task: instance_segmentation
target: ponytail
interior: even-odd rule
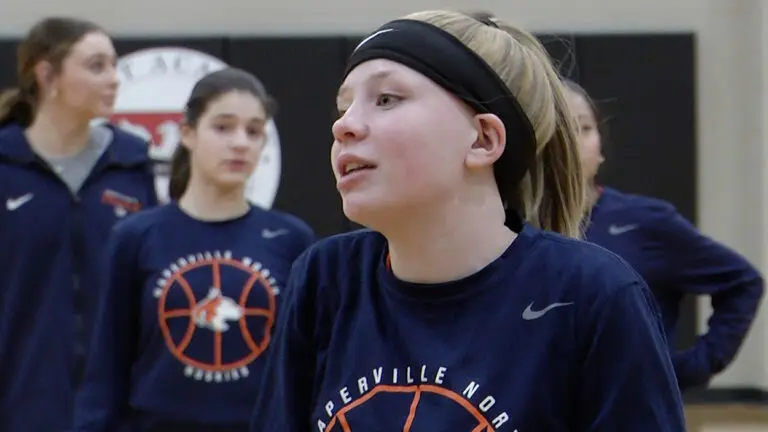
[[[20,89],[16,88],[0,92],[0,127],[4,126],[10,123],[17,123],[24,127],[28,127],[33,122],[34,112],[32,105]]]
[[[171,161],[169,191],[169,198],[172,200],[179,200],[186,190],[189,182],[190,174],[190,151],[181,143],[179,143],[174,152]]]
[[[516,92],[534,126],[538,143],[535,160],[519,188],[519,205],[526,221],[539,228],[574,238],[582,238],[588,214],[587,185],[580,159],[575,125],[565,95],[563,82],[546,50],[539,40],[532,34],[495,18],[491,18],[497,26],[511,36],[518,48],[512,51],[512,56],[503,59],[506,81]],[[509,71],[510,64],[518,68],[514,74]]]
[[[540,173],[541,195],[537,218],[542,228],[576,238],[583,236],[589,210],[588,206],[586,180],[582,166],[571,116],[565,98],[560,90],[556,90],[555,97],[557,114],[555,134],[542,150],[540,156],[541,162],[537,163]]]
[[[521,185],[521,196],[526,207],[526,220],[542,229],[559,233],[574,238],[582,238],[588,213],[586,180],[583,172],[572,119],[564,95],[560,89],[555,89],[554,96],[556,115],[555,132],[551,139],[541,148],[531,171]]]

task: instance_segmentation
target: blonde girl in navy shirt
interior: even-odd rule
[[[659,304],[679,385],[682,391],[707,384],[711,378],[725,369],[735,358],[756,318],[764,293],[764,280],[758,270],[737,252],[703,234],[679,213],[673,205],[660,199],[625,192],[598,184],[595,179],[603,159],[601,128],[605,125],[601,121],[597,105],[583,88],[574,82],[567,82],[567,95],[579,127],[579,140],[583,164],[586,172],[592,209],[586,239],[618,254],[637,270],[648,284]],[[708,320],[706,333],[699,336],[692,347],[677,352],[675,345],[681,303],[687,295],[710,296],[713,313]]]
[[[586,207],[584,182],[572,120],[560,81],[541,43],[525,31],[493,19],[479,21],[459,13],[429,10],[390,22],[368,35],[352,54],[336,101],[340,117],[333,126],[331,161],[346,216],[369,229],[321,240],[295,262],[283,310],[278,320],[251,426],[253,432],[360,431],[643,432],[684,432],[682,403],[655,302],[643,280],[619,257],[599,247],[578,240]]]

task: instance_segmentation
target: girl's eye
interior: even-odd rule
[[[377,102],[376,102],[378,106],[386,106],[399,101],[401,98],[397,96],[389,94],[382,94],[377,98]]]

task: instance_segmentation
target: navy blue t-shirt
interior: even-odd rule
[[[361,431],[370,432],[404,430],[415,432],[495,431],[522,432],[557,431],[664,432],[685,430],[682,403],[655,304],[644,282],[622,259],[600,247],[526,227],[503,255],[480,271],[459,281],[431,285],[408,283],[397,279],[387,266],[387,242],[380,234],[365,230],[325,239],[311,248],[294,263],[284,307],[280,315],[251,426],[252,432]]]
[[[664,323],[665,331],[672,350],[674,346],[681,302],[687,294],[712,296],[713,314],[709,320],[707,333],[701,336],[691,348],[672,354],[673,362],[681,389],[685,389],[706,383],[715,374],[721,371],[734,359],[757,313],[763,293],[763,279],[756,269],[742,256],[725,246],[701,234],[694,225],[681,216],[671,204],[654,198],[622,193],[610,188],[604,188],[592,212],[590,225],[586,234],[587,239],[621,256],[643,277],[658,301]]]
[[[278,307],[293,261],[314,239],[308,226],[294,217],[253,207],[243,216],[227,221],[205,222],[189,217],[175,202],[136,215],[117,225],[112,235],[107,260],[108,285],[103,298],[84,382],[76,403],[76,431],[109,432],[118,430],[117,424],[130,424],[132,431],[160,430],[209,431],[218,426],[231,426],[231,430],[246,430],[262,375],[262,356],[268,349]]]

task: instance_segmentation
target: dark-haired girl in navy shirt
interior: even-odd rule
[[[187,105],[182,141],[172,161],[171,204],[142,213],[119,224],[112,233],[106,261],[108,278],[84,383],[76,404],[76,432],[114,432],[121,426],[136,432],[240,432],[248,430],[248,421],[263,374],[263,355],[270,350],[272,330],[292,262],[314,239],[310,228],[298,218],[252,206],[245,198],[244,187],[256,164],[265,141],[265,127],[273,112],[273,104],[261,83],[249,73],[235,69],[227,69],[206,75],[195,85]]]
[[[491,18],[480,21],[458,13],[431,10],[388,23],[364,39],[351,56],[337,100],[340,117],[333,126],[332,164],[346,216],[370,228],[322,240],[296,260],[252,419],[252,432],[366,431],[452,432],[456,431],[549,432],[683,432],[685,428],[681,399],[655,303],[645,283],[622,259],[600,247],[577,240],[586,205],[585,191],[574,130],[560,80],[542,46],[531,34]]]
[[[596,105],[584,89],[576,83],[568,82],[568,97],[580,128],[579,138],[585,170],[589,179],[592,208],[590,225],[586,234],[587,239],[620,255],[641,274],[652,290],[660,306],[667,338],[673,351],[681,303],[686,294],[711,296],[713,313],[708,322],[708,331],[698,339],[692,348],[672,354],[672,358],[679,384],[682,390],[705,384],[716,374],[725,369],[736,356],[759,309],[764,289],[762,276],[746,259],[731,249],[705,236],[668,202],[634,194],[623,193],[612,188],[598,186],[594,179],[603,160],[599,113]]]

